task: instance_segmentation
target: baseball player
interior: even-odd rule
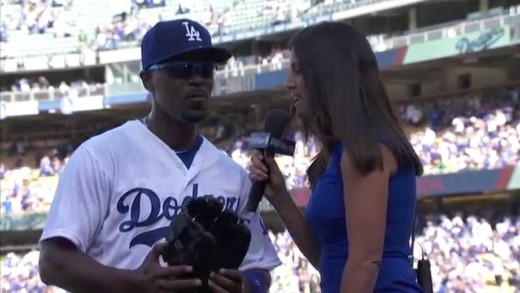
[[[245,170],[224,154],[205,138],[197,134],[196,124],[207,117],[209,99],[212,91],[216,65],[227,61],[232,56],[226,49],[213,47],[210,34],[203,26],[191,20],[160,21],[145,34],[141,47],[142,67],[141,78],[144,86],[151,94],[152,110],[146,118],[127,122],[123,125],[87,140],[72,155],[60,179],[41,239],[40,274],[43,282],[74,292],[172,292],[195,289],[202,284],[198,279],[184,280],[178,276],[192,270],[189,266],[168,267],[162,262],[161,254],[170,221],[181,211],[181,206],[191,199],[203,196],[213,196],[241,216],[247,216],[245,206],[251,184]],[[271,281],[269,271],[281,264],[258,214],[247,215],[252,236],[251,245],[239,271],[227,270],[212,273],[209,284],[214,292],[267,292]]]

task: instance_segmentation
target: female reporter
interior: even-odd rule
[[[319,269],[322,280],[321,285],[323,293],[349,292],[357,293],[380,292],[423,292],[416,282],[416,277],[409,259],[411,253],[410,242],[416,197],[416,175],[422,175],[422,164],[399,126],[380,78],[376,59],[365,36],[347,24],[332,22],[324,22],[304,29],[293,38],[291,45],[291,70],[287,85],[293,96],[295,113],[302,121],[308,134],[313,135],[321,144],[321,150],[307,171],[312,192],[305,216],[300,213],[286,188],[284,177],[273,159],[263,158],[260,152],[253,154],[250,177],[256,181],[267,180],[266,196],[277,211],[299,248],[311,263]]]

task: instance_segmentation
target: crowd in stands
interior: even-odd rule
[[[434,285],[436,292],[485,292],[486,287],[491,283],[503,289],[496,292],[518,292],[520,288],[520,217],[512,217],[504,216],[498,217],[494,223],[490,221],[491,217],[472,215],[465,216],[461,213],[456,213],[451,218],[446,215],[441,215],[437,217],[431,216],[426,217],[426,226],[420,235],[416,238],[416,242],[421,244],[432,264],[432,273]],[[421,248],[417,246],[414,253],[418,258],[421,254]],[[487,210],[486,212],[496,217],[497,210]],[[507,287],[515,287],[516,291],[506,291]]]
[[[80,88],[88,86],[87,82],[83,80],[75,82],[69,84],[65,81],[61,81],[59,85],[54,86],[50,84],[46,77],[40,76],[35,80],[31,80],[27,78],[22,78],[18,80],[11,86],[10,91],[15,92],[28,93],[32,91],[37,91],[48,90],[51,88],[56,89],[64,95],[68,93],[71,88]]]
[[[71,8],[74,4],[72,0],[4,0],[1,5],[20,5],[21,9],[5,14],[0,25],[0,40],[8,43],[10,31],[24,31],[30,34],[41,34],[51,31],[58,37],[78,36],[80,47],[85,46],[98,50],[111,50],[129,46],[136,46],[136,41],[140,41],[146,31],[158,21],[164,19],[161,13],[142,15],[145,9],[165,6],[165,0],[110,0],[110,6],[113,12],[113,18],[105,24],[97,27],[93,35],[87,34],[74,21],[74,16]],[[176,2],[175,14],[179,16],[190,14],[197,16],[197,20],[204,24],[214,36],[226,34],[232,23],[231,10],[236,3],[230,2],[230,6],[215,8],[213,3],[197,0],[180,0]],[[274,25],[287,22],[309,5],[308,1],[300,1],[267,1],[255,12],[259,15],[272,15]]]
[[[12,52],[8,42],[10,32],[17,31],[24,31],[30,34],[53,32],[55,36],[78,37],[78,51],[83,56],[92,55],[95,51],[111,50],[136,46],[150,27],[158,21],[162,20],[163,16],[160,11],[154,14],[146,13],[146,9],[164,6],[165,0],[114,0],[110,1],[113,18],[105,24],[97,27],[94,32],[86,32],[80,27],[76,27],[71,10],[73,0],[22,0],[18,1],[4,0],[1,5],[19,5],[23,8],[4,13],[0,25],[0,40],[2,44],[0,52],[0,59],[9,59]],[[197,20],[204,24],[214,36],[225,35],[229,33],[233,26],[232,9],[240,1],[230,1],[228,6],[215,8],[213,2],[207,1],[178,0],[174,12],[179,17],[185,14],[195,15]],[[295,19],[310,7],[311,3],[307,0],[285,1],[275,1],[266,1],[252,13],[259,17],[271,15],[273,25],[285,23]],[[273,59],[275,66],[279,56],[274,52],[265,56],[264,52],[253,58],[238,58],[236,65],[232,62],[225,68],[235,70],[245,65],[256,64],[266,64]]]
[[[33,94],[36,100],[49,98],[49,92],[53,93],[54,98],[64,98],[69,97],[71,98],[98,95],[104,93],[104,85],[95,82],[84,80],[77,80],[70,82],[62,81],[56,84],[51,84],[45,76],[40,76],[36,79],[22,78],[18,80],[8,88],[0,86],[1,92],[5,93],[7,92],[14,93],[18,96],[28,95]]]
[[[0,35],[3,42],[8,41],[9,31],[24,31],[30,34],[40,34],[49,32],[51,29],[55,36],[66,37],[70,36],[74,34],[74,17],[71,11],[72,0],[55,0],[51,1],[41,0],[33,0],[29,1],[20,0],[16,1],[2,1],[2,6],[9,4],[16,4],[22,6],[18,14],[7,14],[2,18],[0,26]]]
[[[224,36],[235,32],[253,30],[259,27],[247,22],[259,20],[266,27],[314,18],[320,9],[314,9],[315,4],[330,8],[345,2],[355,6],[373,2],[373,0],[334,0],[330,1],[298,0],[278,0],[262,1],[261,6],[251,2],[250,18],[235,20],[240,13],[235,8],[248,1],[228,0],[224,6],[205,0],[177,0],[173,1],[157,0],[109,0],[112,18],[107,17],[98,23],[96,28],[83,27],[83,23],[76,23],[77,14],[83,14],[76,7],[73,0],[2,0],[2,6],[7,7],[19,6],[19,9],[8,9],[2,16],[0,27],[0,59],[16,60],[21,68],[25,58],[15,57],[18,51],[12,48],[9,42],[11,33],[20,31],[29,34],[52,34],[57,37],[77,37],[77,49],[70,49],[79,54],[81,63],[85,60],[94,63],[99,51],[118,49],[137,46],[147,30],[158,21],[186,15],[204,24],[214,36]],[[370,35],[368,38],[375,51],[386,51],[387,38],[399,35],[399,32],[388,32],[388,34]],[[520,6],[506,8],[499,7],[492,9],[493,13],[473,13],[469,15],[489,16],[510,12],[512,14],[520,12]],[[262,56],[256,61],[256,65],[263,64],[267,60],[273,60],[273,67],[277,68],[277,55],[265,56],[260,51],[253,54]],[[237,62],[237,66],[251,64],[250,58],[242,57]],[[154,9],[168,5],[168,9]],[[53,54],[45,53],[50,60]],[[231,63],[230,67],[236,70]]]
[[[460,99],[441,101],[424,105],[407,105],[401,107],[401,115],[405,123],[412,144],[422,161],[425,168],[425,174],[435,174],[448,173],[471,169],[488,169],[501,168],[507,165],[520,165],[520,104],[519,89],[501,91],[490,96],[478,97],[468,97]],[[316,154],[319,148],[315,141],[304,142],[303,137],[297,133],[296,137],[296,148],[294,157],[279,157],[278,162],[286,176],[288,187],[301,187],[305,185],[305,171],[310,161]],[[232,158],[247,169],[249,159],[247,149],[247,141],[239,140],[231,151]]]
[[[471,169],[490,169],[520,164],[520,104],[519,89],[426,104],[409,104],[399,108],[412,144],[422,160],[427,174],[442,174]],[[432,262],[435,292],[483,292],[490,283],[502,288],[515,287],[520,291],[520,218],[502,216],[498,219],[467,214],[429,215],[423,218],[424,226],[417,238]],[[111,1],[115,17],[106,25],[98,27],[93,36],[81,30],[75,24],[72,8],[73,0],[1,0],[2,5],[12,4],[21,5],[20,14],[3,14],[0,25],[0,47],[9,40],[9,32],[23,31],[29,34],[52,33],[57,36],[78,38],[81,50],[110,50],[124,47],[139,41],[150,26],[163,18],[160,14],[150,18],[143,17],[143,9],[164,6],[165,0],[127,0]],[[14,164],[0,163],[0,212],[1,216],[47,211],[52,200],[57,181],[73,148],[57,149],[39,156],[36,165],[23,159],[28,147],[23,141],[13,144]],[[296,292],[319,293],[319,274],[302,256],[287,232],[279,233],[270,232],[270,237],[275,244],[283,264],[273,272],[273,285],[270,292]],[[62,292],[62,290],[47,287],[40,281],[37,270],[38,251],[34,251],[24,254],[9,254],[0,261],[0,292]],[[312,139],[307,142],[297,132],[295,157],[277,157],[290,189],[306,186],[305,170],[319,149],[318,143]],[[211,5],[203,5],[201,1],[178,1],[177,16],[193,12],[201,12],[201,20],[215,36],[226,34],[233,21],[229,7],[218,10]],[[68,95],[71,89],[86,90],[90,85],[85,81],[50,85],[45,76],[34,80],[21,79],[10,88],[1,90],[25,93],[53,88],[63,96]],[[272,24],[284,23],[292,19],[307,7],[303,1],[291,1],[289,5],[282,5],[277,1],[266,1],[259,14],[274,16]],[[226,68],[226,74],[237,74],[240,69],[249,64],[269,65],[278,70],[285,53],[278,48],[264,56],[232,59]],[[248,167],[247,139],[238,139],[231,148],[224,148],[233,159],[244,167]]]
[[[428,126],[417,131],[413,131],[410,136],[412,144],[422,160],[427,174],[446,173],[467,169],[485,169],[500,168],[506,165],[514,165],[520,163],[520,104],[519,90],[505,91],[482,97],[469,97],[465,99],[451,100],[431,104],[421,108],[410,105],[403,107],[403,117],[411,126],[426,122]]]
[[[120,0],[116,1],[110,1],[114,15],[112,21],[101,27],[97,27],[93,37],[82,32],[79,37],[80,45],[85,45],[98,50],[111,50],[125,47],[124,43],[129,43],[135,46],[135,41],[140,41],[148,29],[154,24],[162,19],[160,14],[153,19],[148,19],[141,17],[140,13],[141,9],[164,6],[165,4],[164,0],[155,1],[155,0]]]
[[[8,59],[12,58],[13,51],[9,45],[10,36],[12,32],[24,32],[31,34],[53,33],[57,37],[74,37],[78,39],[78,52],[82,55],[91,55],[98,51],[111,50],[137,46],[147,30],[158,21],[164,20],[166,11],[160,9],[153,13],[148,13],[147,9],[165,6],[165,0],[110,0],[110,7],[113,17],[104,24],[98,24],[95,30],[85,29],[75,23],[74,0],[3,0],[2,6],[20,5],[21,9],[10,9],[3,13],[0,25],[0,40],[1,44],[0,59]],[[229,1],[227,5],[217,5],[211,1],[197,0],[180,0],[167,4],[177,6],[172,11],[178,18],[188,14],[205,25],[213,36],[226,35],[235,31],[233,17],[233,8],[242,1]],[[286,23],[300,19],[311,6],[313,1],[305,0],[281,1],[273,0],[264,2],[260,5],[254,6],[254,11],[249,12],[256,17],[270,19],[266,26]],[[274,53],[265,55],[265,52],[258,52],[259,57],[252,57],[256,64],[264,64],[273,57],[274,61],[278,60]],[[247,57],[241,62],[245,64],[252,64]],[[352,4],[357,1],[351,0]]]
[[[502,89],[476,97],[467,97],[424,104],[407,105],[401,106],[401,115],[412,143],[423,162],[427,174],[447,173],[470,169],[500,168],[506,165],[518,165],[520,161],[520,98],[518,89],[508,90]],[[485,285],[481,274],[494,274],[495,283],[504,284],[518,281],[519,244],[518,230],[519,220],[511,218],[502,222],[494,228],[481,218],[456,216],[451,218],[442,217],[437,221],[430,220],[418,239],[432,257],[435,264],[434,273],[437,292],[483,292],[478,289]],[[0,166],[0,212],[3,216],[23,213],[47,211],[52,200],[58,178],[76,144],[63,143],[49,153],[45,153],[38,157],[38,162],[32,163],[22,159],[29,151],[28,142],[16,141],[6,155],[16,159],[14,164],[7,166],[3,162]],[[275,271],[274,292],[318,292],[318,275],[298,253],[287,234],[281,234],[273,237],[285,264]],[[305,170],[312,158],[319,150],[319,144],[313,140],[306,142],[298,131],[295,136],[296,150],[294,157],[282,156],[277,159],[286,177],[289,188],[306,186]],[[2,264],[7,267],[9,262],[14,269],[2,269],[2,277],[11,280],[28,280],[24,286],[39,286],[33,263],[34,254],[20,258],[11,255],[10,261]],[[248,165],[247,139],[238,139],[231,148],[223,149],[236,161],[244,167]],[[23,269],[13,263],[24,262]],[[38,170],[29,166],[39,165]],[[14,283],[10,281],[1,285]]]
[[[520,104],[519,89],[494,92],[493,96],[476,97],[442,101],[423,105],[410,105],[402,106],[401,113],[412,143],[424,165],[426,174],[439,174],[471,169],[491,169],[520,164]],[[0,166],[2,213],[14,213],[26,211],[45,210],[51,201],[57,179],[73,148],[40,155],[37,164],[21,160],[20,141],[13,145],[10,156],[20,156],[13,166]],[[296,147],[294,156],[279,156],[277,160],[286,178],[288,189],[306,187],[306,168],[319,150],[319,144],[312,139],[306,142],[301,132],[295,134]],[[249,153],[247,145],[247,137],[244,136],[228,148],[223,147],[233,160],[247,169],[249,161]],[[29,165],[39,165],[39,169],[30,168]]]
[[[520,218],[506,217],[499,218],[495,225],[487,219],[470,214],[465,219],[461,213],[457,213],[454,217],[427,215],[424,220],[427,225],[419,231],[416,241],[424,248],[424,252],[432,263],[432,272],[434,287],[434,292],[442,293],[453,292],[457,293],[474,292],[514,292],[520,290]],[[275,269],[273,273],[274,282],[271,291],[276,293],[289,292],[319,293],[319,274],[316,270],[303,256],[287,232],[275,234],[270,233],[271,240],[275,243],[278,253],[283,265]],[[423,252],[419,246],[415,244],[414,255],[418,259]],[[488,291],[493,286],[498,290]]]
[[[424,217],[425,227],[419,230],[416,242],[420,243],[431,262],[434,287],[436,293],[455,293],[518,292],[520,288],[520,217],[503,216],[494,221],[490,218],[478,217],[474,214],[458,213],[451,217],[441,214],[436,216],[431,214]],[[270,293],[320,293],[319,283],[320,279],[319,273],[303,256],[287,232],[277,233],[270,231],[269,235],[283,264],[272,272],[273,282]],[[30,292],[64,292],[63,290],[45,286],[39,278],[37,267],[39,252],[36,250],[23,254],[10,253],[1,260],[0,273],[0,292],[7,293]],[[418,258],[422,254],[417,244],[414,255]]]

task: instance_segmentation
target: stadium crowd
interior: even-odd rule
[[[424,217],[427,224],[419,233],[416,241],[421,244],[432,263],[432,271],[435,293],[446,293],[487,292],[486,289],[493,288],[500,290],[491,292],[514,292],[520,290],[520,217],[501,217],[495,224],[488,219],[469,214],[464,218],[461,212],[450,218],[442,214],[438,216],[430,215]],[[287,232],[277,233],[270,231],[269,235],[283,264],[272,272],[273,282],[270,293],[319,293],[319,274],[302,255]],[[23,254],[10,253],[2,259],[0,269],[1,292],[6,293],[31,292],[64,292],[62,290],[45,286],[39,278],[37,267],[39,252],[36,250]],[[416,244],[415,257],[420,256],[421,251]]]
[[[435,174],[448,173],[471,169],[488,169],[501,168],[507,165],[518,165],[520,161],[520,104],[519,89],[505,90],[493,96],[469,97],[454,100],[442,101],[421,105],[407,105],[401,106],[400,113],[413,146],[421,159],[425,168],[425,174]],[[315,141],[305,142],[301,134],[296,134],[296,148],[294,157],[279,157],[278,162],[285,174],[289,188],[305,186],[305,171],[311,160],[320,148]],[[231,151],[231,157],[246,168],[249,161],[247,149],[247,141],[239,140]]]
[[[455,172],[468,169],[499,168],[508,165],[518,165],[520,161],[520,112],[519,89],[495,92],[493,96],[467,97],[456,100],[442,101],[420,105],[403,105],[400,110],[412,143],[423,161],[427,174]],[[444,215],[434,217],[430,215],[424,219],[425,226],[417,238],[433,263],[433,273],[436,292],[481,292],[488,283],[506,287],[510,284],[518,287],[520,282],[520,218],[507,217],[494,221],[490,218],[471,216],[463,217],[459,214],[451,217]],[[71,144],[63,144],[39,159],[39,169],[31,168],[29,162],[22,157],[30,151],[27,142],[17,140],[8,152],[17,159],[13,166],[0,165],[1,191],[1,215],[7,215],[42,211],[46,211],[49,207],[59,175],[63,169],[73,148]],[[284,264],[273,272],[274,280],[272,292],[319,292],[319,275],[300,254],[287,233],[276,234],[270,233]],[[2,260],[1,274],[2,292],[34,292],[57,292],[55,288],[48,289],[39,281],[36,267],[37,251],[23,255],[10,254]],[[296,150],[294,157],[279,157],[278,161],[286,177],[289,188],[305,186],[305,171],[311,159],[320,148],[314,140],[305,143],[302,133],[295,134]],[[246,138],[235,142],[232,147],[225,149],[233,159],[246,168],[249,161]]]
[[[470,214],[464,219],[462,213],[457,213],[452,219],[445,215],[427,215],[424,219],[427,223],[426,227],[420,229],[416,241],[425,249],[425,253],[432,263],[432,272],[434,287],[434,292],[442,293],[449,292],[459,293],[468,292],[485,292],[491,286],[512,290],[503,292],[515,292],[513,288],[520,289],[520,217],[501,217],[494,227],[489,220]],[[274,283],[270,292],[294,292],[319,293],[319,273],[303,256],[287,232],[275,234],[270,233],[271,239],[275,245],[283,265],[273,270],[273,277]],[[419,259],[422,252],[420,247],[416,244],[414,256]]]
[[[435,174],[455,172],[470,169],[486,169],[501,168],[507,165],[518,165],[520,161],[520,104],[519,89],[504,90],[494,95],[436,102],[422,105],[401,105],[401,114],[413,145],[424,165],[426,174]],[[67,161],[74,146],[61,147],[39,157],[38,161],[39,169],[31,168],[32,162],[23,159],[25,152],[24,142],[15,142],[7,154],[15,158],[12,166],[6,166],[4,161],[0,166],[1,190],[1,211],[5,214],[46,210],[52,200],[53,192],[60,173]],[[286,177],[288,189],[306,186],[305,170],[320,148],[314,140],[306,142],[301,132],[295,134],[296,148],[294,157],[282,156],[276,158]],[[249,152],[247,146],[247,139],[242,138],[237,140],[231,147],[223,149],[238,163],[247,169],[249,161]]]
[[[427,127],[419,130],[413,129],[410,136],[411,142],[424,164],[426,174],[450,173],[466,169],[487,169],[500,168],[506,165],[517,165],[520,161],[520,110],[519,89],[508,91],[502,91],[494,95],[479,97],[467,97],[463,99],[443,101],[427,105],[422,108],[417,108],[412,105],[403,106],[403,118],[412,126],[422,122],[427,122]]]
[[[159,10],[147,14],[146,9],[165,6],[165,0],[110,0],[110,7],[113,17],[103,25],[98,26],[93,34],[87,33],[75,23],[74,18],[73,0],[2,0],[2,6],[10,6],[18,9],[10,9],[2,18],[0,25],[0,42],[9,42],[9,33],[17,31],[22,31],[28,34],[42,34],[51,32],[57,37],[78,37],[80,47],[87,46],[95,50],[111,50],[135,45],[143,37],[145,32],[158,21],[162,20],[164,11]],[[218,5],[209,1],[180,0],[175,2],[174,14],[180,16],[189,14],[195,16],[197,20],[204,24],[214,36],[227,34],[233,23],[231,13],[233,6],[241,1],[229,1],[226,6]],[[273,25],[285,23],[294,18],[310,6],[310,2],[305,0],[287,2],[283,1],[268,1],[256,8],[257,17],[271,15]]]
[[[54,85],[49,82],[45,76],[39,76],[37,79],[33,80],[26,78],[21,78],[11,85],[10,89],[2,88],[0,85],[0,90],[4,91],[10,91],[12,92],[29,94],[31,92],[35,93],[36,97],[38,96],[37,93],[44,93],[47,91],[52,91],[58,93],[60,97],[66,97],[75,93],[88,91],[91,87],[102,87],[101,85],[92,82],[88,82],[85,80],[79,80],[68,83],[66,81],[62,81],[58,84]]]
[[[472,169],[485,169],[500,168],[506,165],[518,165],[520,161],[520,104],[519,89],[497,93],[425,104],[410,104],[401,106],[400,112],[413,145],[423,162],[426,174],[440,174]],[[520,292],[520,217],[503,215],[487,217],[465,212],[451,215],[447,213],[422,217],[423,227],[419,230],[417,239],[432,262],[435,292],[482,292],[489,283],[503,288],[514,287]],[[12,31],[23,31],[29,34],[53,33],[56,37],[78,37],[80,50],[113,50],[139,41],[150,26],[163,18],[161,14],[145,17],[142,10],[165,5],[163,0],[111,0],[114,17],[110,22],[97,28],[92,36],[76,26],[72,7],[74,0],[1,0],[2,5],[15,4],[21,7],[12,14],[2,15],[0,26],[0,46],[4,47]],[[16,142],[11,152],[16,159],[0,163],[0,212],[1,216],[47,211],[52,200],[57,181],[73,149],[57,149],[38,157],[38,169],[24,157],[28,147],[24,142]],[[271,292],[296,292],[319,293],[319,274],[303,257],[287,232],[279,233],[270,232],[269,236],[275,244],[283,264],[274,271]],[[37,267],[38,250],[22,254],[10,253],[1,259],[0,272],[0,292],[63,292],[59,289],[46,287],[39,279]],[[301,133],[296,133],[296,152],[294,157],[279,157],[278,161],[286,177],[289,189],[306,186],[305,169],[320,148],[315,140],[305,142]],[[217,9],[200,1],[180,1],[175,13],[179,15],[197,11],[203,17],[199,20],[209,28],[213,35],[225,35],[234,21],[229,7]],[[272,24],[287,22],[306,9],[310,1],[294,1],[282,6],[276,1],[266,1],[258,15],[272,14]],[[89,85],[84,81],[51,85],[43,76],[34,81],[21,79],[7,91],[22,92],[38,91],[55,87],[60,94],[66,95],[73,89],[86,89]],[[232,74],[244,66],[252,63],[279,66],[284,52],[276,49],[261,57],[233,59],[227,67]],[[232,158],[244,167],[248,167],[247,139],[238,139],[233,145],[224,149]],[[415,255],[421,255],[417,245]]]
[[[72,36],[75,32],[74,18],[71,10],[72,0],[58,0],[48,1],[42,0],[36,1],[13,0],[9,1],[2,1],[2,6],[8,5],[19,5],[21,9],[7,14],[2,18],[0,26],[0,39],[7,42],[10,31],[24,31],[30,34],[42,34],[52,30],[56,36],[67,37]]]

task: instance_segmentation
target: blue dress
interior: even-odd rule
[[[336,293],[340,292],[342,276],[348,256],[348,245],[343,194],[343,187],[340,163],[342,152],[342,145],[338,143],[334,151],[330,162],[327,168],[317,181],[306,210],[306,218],[310,225],[321,246],[320,262],[318,269],[321,275],[321,283],[322,293]],[[423,292],[416,282],[416,277],[409,259],[411,253],[410,242],[413,216],[415,208],[416,192],[415,172],[411,169],[400,169],[390,178],[386,224],[386,230],[382,261],[374,292]]]

